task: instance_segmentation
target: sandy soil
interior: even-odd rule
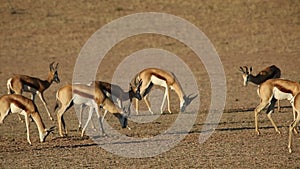
[[[108,152],[99,146],[87,136],[81,138],[77,130],[78,120],[73,109],[64,114],[70,134],[64,138],[59,137],[57,130],[47,138],[46,143],[39,143],[36,126],[32,123],[31,128],[31,137],[33,145],[29,146],[26,140],[25,124],[18,121],[16,115],[10,115],[0,127],[0,168],[134,168],[300,168],[300,146],[299,135],[295,135],[293,148],[294,152],[289,154],[287,148],[287,140],[288,126],[292,120],[292,110],[288,101],[281,101],[283,108],[280,113],[276,112],[273,116],[281,131],[281,135],[277,134],[263,112],[258,116],[262,134],[258,137],[254,130],[254,119],[253,110],[259,101],[256,91],[256,86],[243,87],[241,74],[238,70],[240,66],[248,65],[254,67],[254,73],[270,65],[274,64],[282,69],[282,77],[300,82],[299,53],[300,35],[299,30],[300,2],[296,0],[275,1],[242,1],[236,0],[226,3],[220,0],[206,1],[192,1],[174,0],[169,2],[165,1],[113,1],[109,0],[93,1],[47,1],[9,0],[0,2],[0,80],[0,90],[2,94],[7,93],[6,80],[14,74],[24,74],[42,78],[46,78],[49,64],[53,61],[59,62],[59,75],[61,80],[61,84],[53,84],[45,93],[45,97],[52,112],[55,102],[55,94],[59,87],[72,82],[73,72],[77,57],[86,41],[101,27],[120,17],[139,12],[164,12],[183,18],[197,26],[211,41],[219,55],[225,71],[227,88],[225,110],[219,124],[210,138],[203,143],[199,144],[199,137],[209,110],[211,91],[208,74],[203,64],[192,50],[182,43],[170,37],[152,34],[144,34],[128,38],[120,42],[109,51],[98,68],[97,79],[107,81],[111,81],[115,69],[124,58],[137,51],[147,48],[158,48],[167,50],[179,56],[191,69],[197,81],[201,104],[195,124],[183,140],[168,151],[153,157],[143,158],[127,158]],[[105,118],[118,131],[130,137],[143,138],[151,138],[167,130],[175,121],[178,116],[178,100],[175,94],[171,93],[171,99],[173,114],[164,114],[153,122],[141,124],[129,121],[132,130],[122,130],[113,116],[109,115]],[[52,123],[47,116],[41,102],[38,98],[36,102],[46,126],[56,126],[56,120]]]

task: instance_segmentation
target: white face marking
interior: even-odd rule
[[[248,83],[247,78],[248,80],[248,75],[244,74],[242,75],[243,79],[243,82],[244,80],[243,85],[246,86],[247,86]]]
[[[274,97],[278,100],[292,100],[293,99],[293,95],[289,93],[285,93],[279,90],[278,88],[274,87],[273,92],[274,93]]]

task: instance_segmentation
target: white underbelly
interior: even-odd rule
[[[167,86],[167,84],[165,80],[157,78],[157,77],[152,75],[151,78],[151,82],[155,85],[161,86],[166,88]]]
[[[286,93],[279,90],[278,88],[274,87],[273,91],[274,95],[274,97],[278,100],[292,100],[293,96],[291,93]]]
[[[24,110],[20,108],[19,107],[12,103],[10,106],[11,113],[20,113]]]
[[[97,105],[95,101],[93,100],[95,99],[92,99],[80,96],[81,95],[74,94],[74,98],[73,100],[74,104],[79,105],[84,104],[90,107],[95,107]]]

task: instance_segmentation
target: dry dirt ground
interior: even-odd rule
[[[59,75],[61,80],[61,84],[54,84],[45,92],[45,96],[54,117],[53,109],[55,101],[55,93],[59,87],[72,82],[74,65],[82,47],[93,33],[103,26],[120,17],[139,12],[163,12],[178,16],[192,23],[205,33],[215,47],[223,64],[226,77],[227,90],[225,109],[219,124],[210,138],[203,143],[199,144],[199,136],[209,110],[211,92],[208,74],[202,62],[196,56],[194,52],[182,43],[173,38],[154,34],[143,34],[128,38],[120,42],[109,51],[98,69],[97,78],[106,81],[110,81],[115,68],[126,56],[145,48],[158,48],[167,50],[179,56],[192,70],[198,84],[201,105],[194,125],[185,138],[168,151],[152,157],[144,158],[127,158],[108,152],[99,146],[87,136],[81,138],[77,130],[78,122],[73,109],[66,113],[65,117],[69,130],[68,137],[60,138],[56,129],[47,139],[45,143],[39,143],[37,130],[35,124],[31,124],[31,137],[33,145],[29,146],[26,140],[25,124],[18,121],[16,115],[9,115],[0,128],[0,168],[300,168],[300,135],[295,135],[293,148],[294,152],[289,154],[287,148],[287,140],[288,126],[292,120],[292,109],[287,101],[281,101],[283,108],[280,113],[275,112],[273,116],[281,131],[281,135],[276,133],[263,112],[258,116],[262,134],[258,137],[254,130],[254,119],[253,110],[259,101],[256,91],[256,86],[243,87],[239,66],[252,65],[255,73],[267,66],[274,64],[282,69],[282,77],[296,81],[300,81],[299,53],[300,35],[300,0],[275,0],[271,1],[263,0],[246,1],[234,0],[225,2],[221,0],[203,1],[191,0],[153,1],[149,0],[117,1],[110,0],[90,1],[1,0],[0,5],[0,90],[2,94],[7,93],[6,80],[14,74],[26,74],[42,78],[46,78],[49,63],[53,61],[59,62]],[[128,121],[132,130],[121,129],[113,116],[109,115],[105,118],[119,131],[131,137],[144,138],[151,138],[167,130],[175,121],[178,115],[178,102],[176,95],[172,91],[171,98],[173,114],[164,114],[154,121],[142,124]],[[46,126],[56,126],[56,120],[52,123],[47,116],[41,102],[38,98],[36,102]]]

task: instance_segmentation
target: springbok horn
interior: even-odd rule
[[[57,70],[58,66],[59,63],[57,63],[55,67],[55,70]]]
[[[51,71],[54,70],[53,65],[55,62],[51,62],[53,63],[50,63],[49,67]]]
[[[245,73],[248,74],[249,74],[249,71],[247,66],[244,66],[245,70]]]
[[[246,73],[244,69],[240,66],[240,71],[244,73]]]

